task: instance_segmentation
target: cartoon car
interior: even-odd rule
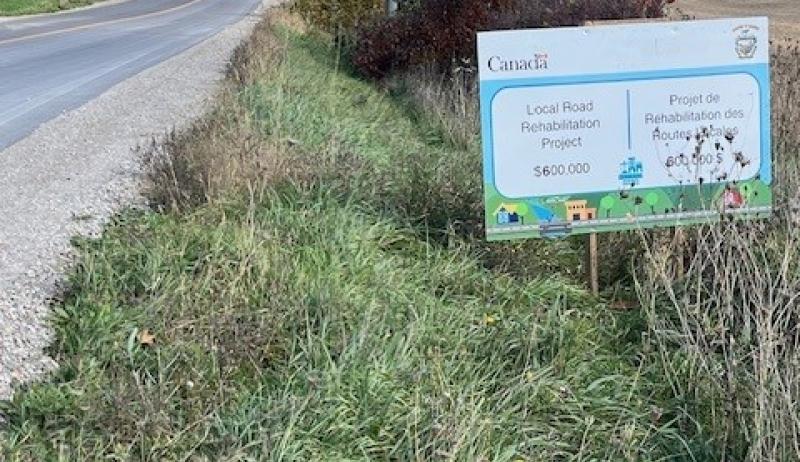
[[[556,221],[540,222],[539,227],[540,234],[544,237],[558,237],[565,236],[571,234],[572,228],[571,223],[564,221],[558,220]]]

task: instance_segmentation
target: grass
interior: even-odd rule
[[[152,211],[122,213],[99,240],[77,242],[82,256],[70,280],[70,291],[54,311],[55,342],[50,352],[62,366],[50,381],[25,388],[3,410],[8,422],[0,437],[2,460],[454,460],[473,461],[704,460],[718,453],[672,398],[643,337],[644,322],[636,312],[618,313],[590,295],[566,273],[552,270],[575,259],[575,251],[559,244],[486,247],[474,238],[479,232],[471,217],[480,185],[473,152],[461,150],[386,92],[357,79],[339,66],[337,49],[289,17],[274,13],[279,24],[264,23],[237,53],[218,109],[189,130],[150,150]],[[535,267],[539,276],[507,270],[515,266]]]
[[[651,421],[655,400],[627,345],[621,320],[604,310],[580,290],[556,279],[523,284],[489,273],[462,251],[441,249],[418,242],[408,231],[372,218],[357,207],[327,197],[286,191],[266,196],[249,208],[233,205],[206,207],[185,216],[131,215],[108,230],[102,241],[82,243],[84,258],[67,301],[57,312],[55,349],[63,366],[54,381],[25,391],[8,409],[10,425],[6,460],[48,460],[62,451],[70,461],[112,456],[124,460],[174,460],[190,456],[201,460],[552,460],[558,458],[646,456],[646,460],[680,450],[681,435],[668,422]],[[155,347],[141,346],[137,333],[147,329],[157,337]]]
[[[0,15],[20,15],[55,12],[61,10],[58,0],[0,0]],[[69,8],[89,5],[103,0],[69,0]]]
[[[601,236],[601,273],[615,289],[625,292],[635,285],[642,310],[647,313],[648,335],[661,353],[662,379],[671,385],[673,399],[697,422],[720,453],[717,460],[770,461],[800,460],[800,414],[797,409],[800,371],[797,367],[800,345],[795,334],[798,316],[796,298],[800,290],[797,268],[798,228],[798,159],[800,155],[800,135],[797,130],[800,116],[800,43],[777,43],[771,46],[773,102],[772,113],[775,210],[772,219],[752,222],[725,222],[711,226],[691,227],[678,232],[609,233]],[[450,76],[415,68],[391,84],[410,97],[410,107],[443,130],[454,143],[468,147],[477,142],[479,127],[472,68],[456,68]]]

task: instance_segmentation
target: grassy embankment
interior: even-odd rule
[[[508,244],[486,248],[469,220],[480,188],[478,152],[449,141],[438,125],[383,91],[350,76],[338,63],[337,50],[286,17],[279,26],[264,24],[238,53],[217,111],[151,154],[153,185],[149,193],[162,212],[129,212],[119,217],[99,240],[78,242],[82,255],[65,301],[54,309],[55,341],[51,353],[62,366],[51,381],[23,390],[4,408],[9,422],[0,439],[2,460],[419,460],[507,461],[598,460],[687,460],[708,455],[695,429],[670,400],[659,366],[642,350],[641,321],[636,314],[616,313],[565,276],[556,276],[551,269],[576,257],[564,243],[530,247]],[[517,265],[544,269],[537,277],[512,271]]]
[[[59,6],[59,0],[2,0],[0,3],[0,15],[20,15],[55,12],[61,10]],[[103,0],[70,0],[68,4],[70,8],[90,5]]]

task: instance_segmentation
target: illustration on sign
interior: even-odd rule
[[[659,226],[674,226],[718,220],[723,214],[748,218],[768,216],[771,211],[770,98],[767,18],[737,19],[487,32],[478,35],[487,235],[490,240],[558,236]]]

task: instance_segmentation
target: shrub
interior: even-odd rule
[[[382,13],[384,9],[382,0],[297,0],[292,8],[307,21],[313,25],[329,32],[335,32],[354,28]]]
[[[370,78],[381,78],[395,70],[400,70],[421,64],[434,63],[444,70],[449,69],[453,63],[474,63],[476,32],[486,30],[578,25],[593,19],[618,19],[662,16],[665,0],[423,0],[419,8],[392,18],[386,18],[360,27],[356,33],[356,43],[352,57],[353,64],[357,71]]]

